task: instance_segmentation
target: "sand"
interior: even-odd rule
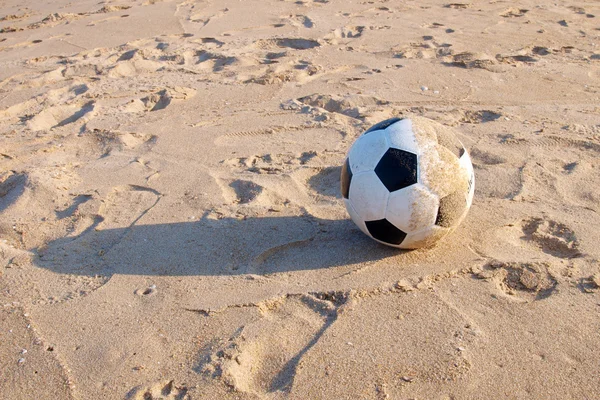
[[[178,0],[66,1],[0,0],[0,399],[594,399],[600,397],[600,5],[595,1],[391,1],[291,0],[202,1]],[[420,115],[454,128],[473,158],[477,186],[472,207],[461,227],[431,250],[402,251],[384,247],[363,235],[347,216],[339,190],[339,174],[347,150],[360,133],[379,120],[400,115]]]

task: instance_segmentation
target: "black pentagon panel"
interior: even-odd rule
[[[465,150],[461,142],[451,133],[442,131],[437,133],[438,143],[449,150],[459,158],[464,154]]]
[[[381,181],[386,187],[391,192],[404,188],[416,183],[418,178],[417,173],[418,168],[417,163],[417,154],[394,148],[389,148],[383,156],[375,168],[375,172]]]
[[[437,216],[435,224],[439,226],[448,228],[456,225],[459,219],[463,214],[467,207],[467,202],[465,196],[462,192],[456,192],[440,199],[440,202]]]
[[[343,166],[342,166],[340,182],[341,184],[341,191],[343,198],[349,199],[349,191],[352,178],[353,175],[350,166],[349,162],[349,158],[347,158]]]
[[[404,118],[392,118],[380,122],[374,125],[364,132],[364,134],[366,134],[373,131],[379,130],[383,130],[390,126],[391,125],[403,119]]]
[[[399,229],[386,219],[380,219],[382,220],[368,221],[365,222],[367,228],[370,234],[376,239],[383,242],[394,245],[400,245],[406,237],[406,233]]]

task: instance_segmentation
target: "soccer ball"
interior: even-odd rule
[[[403,249],[412,249],[431,246],[454,230],[465,217],[471,205],[474,192],[474,173],[470,157],[462,144],[455,136],[452,129],[429,119],[413,116],[406,118],[392,118],[376,124],[359,137],[350,148],[341,172],[341,190],[347,210],[355,224],[366,234],[381,243]]]

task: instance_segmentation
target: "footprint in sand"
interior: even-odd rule
[[[190,88],[175,86],[177,87],[161,89],[153,92],[148,95],[138,99],[133,99],[121,107],[122,112],[129,113],[133,113],[150,111],[150,112],[162,110],[168,107],[171,103],[188,100],[196,95],[196,90]]]
[[[63,75],[67,78],[83,77],[84,78],[94,78],[100,76],[104,71],[104,67],[101,65],[95,64],[79,63],[81,64],[69,65],[64,69]]]
[[[578,285],[581,290],[585,293],[593,293],[597,292],[600,288],[600,273],[596,273],[596,274],[580,279]]]
[[[307,7],[318,6],[322,5],[323,4],[329,3],[330,0],[283,0],[286,2],[292,2],[295,4]]]
[[[16,21],[24,19],[30,16],[30,14],[24,13],[20,15],[15,14],[11,14],[0,17],[0,22],[9,21]]]
[[[134,132],[125,132],[117,130],[110,130],[98,128],[87,129],[78,136],[84,140],[87,139],[90,143],[90,147],[94,149],[94,153],[106,156],[116,152],[131,150],[141,148],[148,151],[156,142],[156,136],[149,134],[142,134]]]
[[[595,210],[597,214],[600,210],[598,206],[600,205],[600,195],[595,189],[600,183],[600,176],[591,172],[594,170],[596,163],[594,159],[589,160],[580,159],[570,162],[563,160],[560,161],[553,167],[557,170],[556,175],[558,177],[557,184],[558,189],[564,196],[566,200],[572,203],[580,205],[590,210]]]
[[[73,84],[59,89],[50,90],[45,93],[23,102],[12,105],[0,111],[0,120],[4,120],[7,124],[13,124],[24,125],[33,130],[44,130],[66,125],[77,121],[81,119],[81,122],[90,120],[95,114],[96,103],[82,101],[80,97],[90,90],[86,84],[76,83]]]
[[[317,293],[304,295],[288,295],[282,298],[259,303],[254,306],[258,315],[258,319],[242,327],[228,340],[205,350],[199,354],[200,363],[195,369],[207,376],[218,379],[227,386],[239,392],[260,397],[270,394],[285,393],[290,391],[298,367],[304,354],[310,350],[336,319],[338,310],[342,307],[347,298],[344,293]],[[202,310],[197,311],[202,315],[211,319],[208,323],[217,323],[221,317],[226,317],[229,309],[215,314]],[[287,340],[280,340],[283,336]]]
[[[466,9],[471,8],[472,5],[469,3],[451,3],[444,5],[445,8],[458,9]]]
[[[209,16],[203,15],[203,13],[201,13],[190,15],[189,20],[192,22],[200,24],[203,27],[209,24],[210,22],[220,18],[224,16],[230,10],[227,8],[225,8]]]
[[[417,43],[412,43],[392,49],[396,52],[395,58],[408,59],[431,59],[447,57],[453,54],[452,44],[446,43],[439,43],[434,40],[427,40]]]
[[[488,70],[492,72],[500,72],[501,70],[497,68],[498,61],[493,57],[484,53],[463,52],[455,54],[445,60],[444,65],[470,69],[476,68]]]
[[[69,24],[70,22],[96,14],[103,14],[121,11],[131,8],[131,6],[121,5],[110,5],[108,6],[104,6],[96,11],[75,13],[53,13],[46,16],[46,17],[39,21],[28,25],[26,29],[35,29],[52,27],[63,24]]]
[[[331,113],[341,114],[353,118],[361,118],[363,110],[366,114],[370,109],[377,109],[384,105],[388,105],[389,102],[372,96],[362,95],[351,95],[344,97],[318,94],[315,94],[296,99],[300,103],[308,106],[321,108]]]
[[[245,83],[253,83],[265,85],[281,84],[287,82],[295,82],[298,84],[303,84],[311,81],[322,75],[323,68],[319,65],[305,60],[289,60],[285,63],[281,62],[283,60],[276,60],[271,58],[266,60],[265,64],[276,64],[269,67],[266,71],[251,78],[242,80]]]
[[[488,70],[492,72],[504,72],[505,70],[501,64],[507,64],[513,66],[530,65],[540,60],[535,56],[551,54],[547,48],[538,46],[524,48],[509,54],[497,54],[494,58],[486,53],[476,52],[463,52],[454,54],[450,51],[444,54],[444,65],[449,66],[459,67],[467,69],[478,68]]]
[[[126,77],[139,76],[139,75],[153,73],[164,67],[164,63],[141,58],[141,60],[122,60],[116,63],[117,64],[108,63],[108,72],[106,75],[111,78],[122,78]]]
[[[7,26],[3,28],[0,28],[0,33],[12,33],[17,32],[25,30],[21,27]]]
[[[530,159],[520,166],[523,189],[517,198],[519,200],[527,200],[538,201],[542,199],[560,204],[572,204],[592,210],[597,210],[598,202],[598,194],[592,189],[599,181],[596,174],[590,173],[596,166],[596,158],[600,150],[600,145],[582,135],[580,140],[576,135],[545,134],[515,137],[511,134],[502,136],[500,144],[508,151],[524,151],[530,154]]]
[[[288,23],[291,25],[296,27],[313,28],[315,24],[312,19],[305,15],[293,14],[281,17],[282,22]]]
[[[291,153],[253,155],[248,157],[242,157],[225,160],[221,163],[241,172],[249,172],[257,174],[277,174],[291,171],[296,169],[300,166],[310,164],[310,161],[319,155],[316,151],[307,151],[299,154]]]
[[[554,135],[551,134],[532,139],[519,137],[515,137],[513,134],[502,135],[500,144],[505,145],[508,147],[530,147],[549,150],[570,148],[583,151],[593,153],[600,153],[600,145],[592,140],[579,139],[570,137]]]
[[[297,154],[292,153],[246,157],[227,160],[221,163],[229,168],[238,179],[231,179],[227,173],[222,174],[221,178],[215,178],[221,189],[224,200],[231,205],[237,205],[248,206],[248,211],[261,214],[272,212],[279,212],[285,208],[307,213],[318,218],[330,218],[334,215],[340,214],[339,181],[339,167],[323,167],[323,164],[331,162],[332,157],[336,159],[343,156],[326,153],[321,155],[314,151]],[[270,267],[259,266],[260,262],[255,267],[261,269],[269,269]],[[283,247],[277,250],[282,251]]]
[[[274,39],[261,39],[255,42],[254,41],[254,46],[260,49],[283,48],[290,48],[296,50],[306,50],[316,48],[322,45],[316,40],[299,38],[276,38]]]
[[[487,264],[482,271],[476,274],[477,277],[495,282],[500,289],[507,294],[521,299],[526,301],[543,300],[555,293],[558,285],[557,279],[553,276],[549,264],[538,262],[503,262],[495,260]]]
[[[528,9],[524,9],[510,7],[499,15],[505,18],[522,17],[529,11]]]
[[[288,127],[277,126],[273,127],[267,128],[262,129],[250,130],[227,133],[225,137],[239,138],[254,137],[266,135],[273,135],[286,130],[294,130],[296,127]]]
[[[532,217],[509,223],[496,229],[490,229],[482,233],[483,238],[480,243],[472,245],[478,249],[479,253],[490,259],[506,261],[534,260],[545,264],[554,264],[558,262],[562,265],[567,261],[586,258],[589,254],[583,252],[584,244],[580,240],[576,232],[568,225],[548,217]],[[594,251],[593,246],[589,250]]]
[[[529,49],[524,51],[518,52],[515,54],[497,54],[496,59],[501,63],[513,65],[530,65],[540,60],[532,55],[531,55]]]
[[[326,40],[331,43],[337,43],[336,39],[349,39],[358,38],[362,36],[364,31],[366,30],[366,26],[351,26],[349,25],[336,29],[324,38]]]
[[[267,128],[255,127],[247,127],[250,129],[243,131],[235,131],[223,134],[214,139],[214,143],[221,147],[233,147],[242,146],[246,148],[249,154],[253,151],[261,149],[262,151],[265,142],[269,143],[270,156],[275,158],[277,154],[288,155],[291,149],[295,149],[301,157],[304,152],[316,151],[320,153],[329,149],[335,148],[341,138],[341,133],[333,128],[315,126],[311,124],[305,125],[281,126],[272,126]],[[312,140],[312,144],[308,150],[305,144]],[[275,134],[279,140],[272,139]]]
[[[261,176],[257,176],[252,180],[246,179],[215,178],[217,183],[221,189],[222,197],[225,203],[231,206],[229,210],[224,212],[229,217],[236,217],[242,208],[247,208],[249,212],[263,214],[269,210],[280,210],[284,207],[292,202],[302,204],[305,195],[301,190],[289,176],[279,177],[272,177],[275,179],[259,179]]]
[[[98,114],[98,106],[95,102],[91,101],[81,105],[72,105],[56,106],[45,109],[27,121],[26,122],[27,127],[33,131],[43,131],[62,127],[76,122],[81,123],[87,122]]]
[[[538,247],[544,252],[558,258],[574,258],[582,256],[579,250],[579,243],[574,231],[566,225],[553,220],[549,220],[541,218],[532,218],[523,221],[522,226],[523,235],[522,239],[531,243]]]
[[[477,196],[502,199],[512,199],[521,193],[523,187],[521,166],[510,162],[507,155],[503,152],[490,151],[475,147],[470,149],[470,153],[477,176],[476,192]]]
[[[27,26],[27,29],[36,29],[44,27],[53,27],[62,24],[66,24],[78,19],[85,17],[90,15],[90,13],[52,13],[47,16],[40,21],[31,24]]]
[[[128,400],[189,400],[191,396],[187,395],[188,389],[185,385],[179,385],[174,382],[174,380],[170,380],[153,384],[148,386],[139,386],[132,389],[125,397]]]
[[[566,224],[547,218],[532,217],[516,223],[509,224],[494,232],[505,247],[497,247],[492,239],[487,246],[488,250],[483,252],[489,254],[492,258],[505,259],[509,257],[533,257],[550,260],[579,258],[585,256],[580,250],[580,243],[574,231]],[[544,253],[548,256],[543,257]]]
[[[466,110],[460,119],[460,123],[467,123],[474,124],[485,123],[495,121],[499,119],[503,114],[490,110]]]
[[[208,69],[213,71],[211,72],[218,72],[222,71],[227,67],[240,62],[240,60],[238,57],[230,56],[209,51],[201,50],[196,53],[197,63],[202,69]]]
[[[348,393],[363,394],[353,398],[384,399],[435,398],[453,398],[452,394],[445,396],[440,394],[439,387],[450,382],[464,382],[478,368],[472,351],[485,344],[486,337],[465,307],[455,305],[455,294],[425,291],[400,292],[387,295],[353,298],[347,309],[342,306],[343,313],[327,330],[309,352],[303,356],[301,365],[294,379],[290,397],[294,399],[333,399],[352,398]],[[431,392],[423,392],[423,381],[432,387]],[[432,317],[439,313],[444,315],[444,319]],[[348,371],[352,371],[352,376],[361,379],[350,379]],[[323,384],[313,384],[322,380]]]

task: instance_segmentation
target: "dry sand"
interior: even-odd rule
[[[245,0],[199,1],[121,0],[116,2],[0,0],[0,399],[596,399],[600,397],[600,9],[598,1],[472,1],[458,4],[439,1]],[[463,225],[434,249],[405,252],[383,247],[363,235],[348,219],[339,192],[340,166],[351,143],[370,125],[387,117],[408,113],[425,116],[457,129],[473,157],[477,186],[473,207]]]

